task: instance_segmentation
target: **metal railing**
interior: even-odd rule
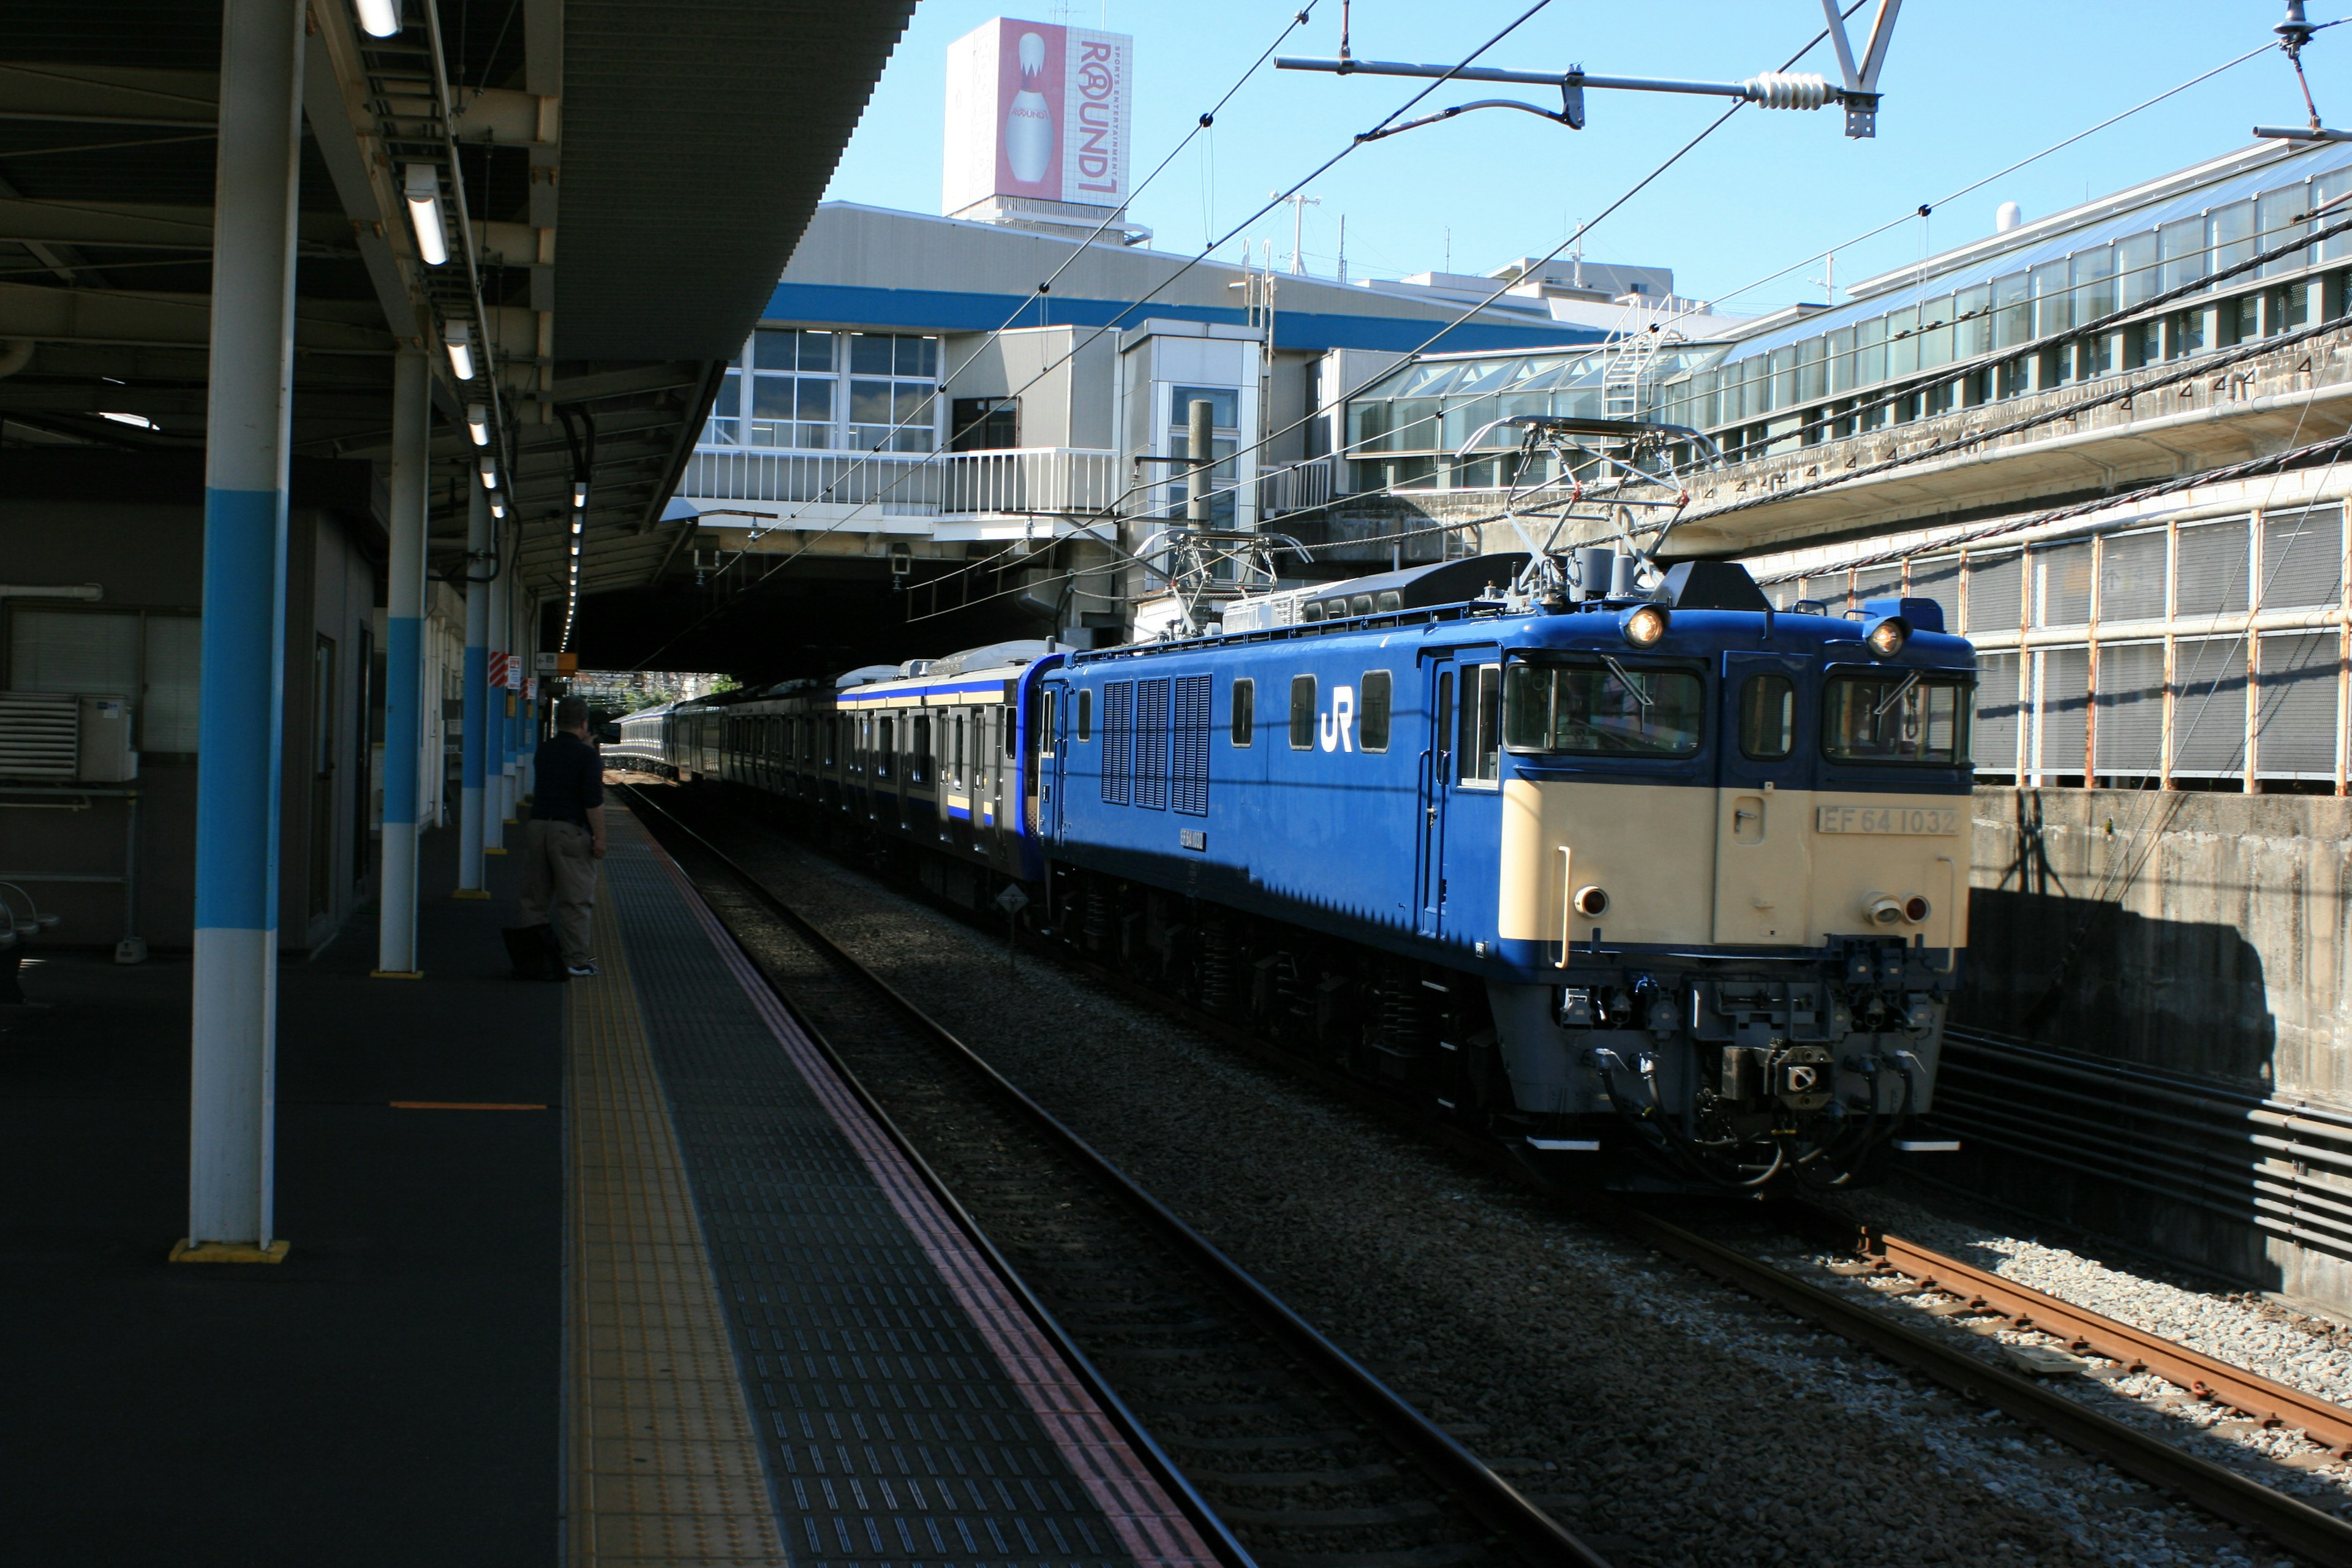
[[[1050,447],[936,454],[727,451],[696,450],[678,489],[692,499],[877,507],[885,517],[940,518],[1097,512],[1118,501],[1122,488],[1116,452]]]
[[[1264,520],[1327,504],[1334,494],[1334,462],[1328,458],[1318,458],[1297,464],[1264,470],[1257,479],[1259,517]]]

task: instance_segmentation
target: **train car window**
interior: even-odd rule
[[[908,776],[909,783],[926,784],[933,783],[936,777],[933,721],[928,715],[918,715],[911,721],[910,751]]]
[[[969,735],[970,715],[960,713],[954,717],[954,730],[952,746],[952,780],[961,788],[967,779],[967,745]]]
[[[1499,750],[1500,667],[1489,664],[1465,667],[1462,672],[1462,692],[1456,756],[1457,778],[1465,783],[1489,783],[1499,779]]]
[[[1510,749],[1611,756],[1684,756],[1697,752],[1703,731],[1704,682],[1698,675],[1680,669],[1627,668],[1612,660],[1600,665],[1512,663],[1505,676],[1504,739]]]
[[[1291,681],[1289,731],[1289,746],[1296,751],[1311,750],[1316,742],[1317,679],[1310,675],[1295,676]]]
[[[1076,723],[1076,738],[1083,742],[1092,740],[1092,689],[1081,689],[1077,695]]]
[[[895,721],[887,717],[877,720],[875,729],[875,746],[873,753],[873,773],[879,778],[890,778],[895,759]]]
[[[1244,678],[1234,680],[1231,698],[1230,742],[1235,748],[1248,748],[1254,743],[1254,707],[1255,679]]]
[[[1742,752],[1748,759],[1761,761],[1786,759],[1793,748],[1795,722],[1794,686],[1790,679],[1777,675],[1761,674],[1749,677],[1742,688],[1739,705],[1739,741]]]
[[[1015,709],[1009,704],[996,710],[997,716],[994,721],[1000,728],[1003,756],[1009,759],[1016,756],[1016,735]]]
[[[1359,693],[1357,719],[1358,744],[1365,752],[1385,752],[1390,745],[1392,681],[1391,671],[1375,670],[1362,673]]]
[[[1968,767],[1971,683],[1957,679],[1927,679],[1917,673],[1888,669],[1833,678],[1824,690],[1822,721],[1823,753],[1832,762]]]
[[[1454,686],[1454,676],[1450,669],[1439,674],[1431,731],[1431,743],[1433,750],[1445,751],[1452,737]],[[1433,767],[1433,777],[1438,776]]]

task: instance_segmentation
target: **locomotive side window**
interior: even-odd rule
[[[1392,685],[1391,673],[1386,670],[1365,671],[1360,678],[1357,720],[1358,743],[1365,752],[1385,752],[1390,743]]]
[[[1255,685],[1254,679],[1244,678],[1235,679],[1231,689],[1230,743],[1236,748],[1248,748],[1254,743],[1254,705]]]
[[[1457,777],[1465,783],[1483,784],[1499,780],[1501,671],[1496,664],[1464,667],[1456,753]]]
[[[1041,755],[1051,756],[1058,750],[1058,726],[1057,721],[1061,694],[1059,689],[1046,688],[1041,691],[1036,711],[1039,728],[1038,749]],[[1014,727],[1008,721],[1005,731],[1008,754],[1013,742]]]
[[[1832,762],[1964,767],[1969,765],[1969,683],[1958,679],[1927,679],[1917,672],[1903,673],[1892,669],[1832,679],[1823,696],[1822,741],[1824,752]]]
[[[1449,749],[1452,737],[1454,674],[1450,669],[1439,674],[1431,731],[1431,744],[1433,751],[1443,752]]]
[[[1092,689],[1083,689],[1078,692],[1077,711],[1077,739],[1082,742],[1092,741]]]
[[[1300,675],[1292,679],[1290,694],[1289,744],[1294,751],[1307,751],[1314,748],[1316,734],[1317,681],[1313,675]]]
[[[1505,740],[1512,749],[1619,756],[1684,756],[1696,752],[1702,737],[1704,681],[1692,672],[1671,669],[1629,669],[1612,660],[1600,665],[1514,663],[1507,670],[1505,686]]]
[[[1795,721],[1794,685],[1787,677],[1760,674],[1750,677],[1742,687],[1739,706],[1740,745],[1743,754],[1750,760],[1783,760],[1790,755],[1793,746]]]

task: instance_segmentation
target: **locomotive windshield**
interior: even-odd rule
[[[1969,683],[1963,679],[1889,669],[1832,678],[1825,691],[1822,722],[1824,752],[1831,761],[1855,763],[1888,763],[1963,767],[1968,765]]]
[[[1685,756],[1696,752],[1702,739],[1704,684],[1698,675],[1680,669],[1629,668],[1612,658],[1596,664],[1512,664],[1506,672],[1504,709],[1505,741],[1512,749],[1612,756]]]

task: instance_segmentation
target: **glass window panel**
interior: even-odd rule
[[[1254,704],[1255,684],[1253,679],[1238,679],[1233,683],[1229,731],[1230,743],[1236,748],[1248,748],[1254,743]]]
[[[899,336],[894,341],[893,367],[897,374],[904,376],[928,376],[932,373],[927,362],[927,352],[932,341],[914,336]]]
[[[136,613],[73,611],[20,608],[10,615],[10,677],[12,689],[19,691],[110,695],[134,700],[139,695],[140,620]]]
[[[1965,765],[1967,685],[1955,680],[1917,679],[1908,672],[1889,670],[1832,679],[1823,691],[1822,740],[1824,752],[1833,763]]]
[[[2311,183],[2312,210],[2316,211],[2330,203],[2352,194],[2352,166],[2321,174]],[[2335,261],[2352,257],[2352,232],[2321,241],[2315,247],[2315,261]],[[2324,226],[2341,215],[2339,209],[2326,214],[2321,221]]]
[[[1888,319],[1887,374],[1892,378],[1899,378],[1916,373],[1918,367],[1919,343],[1917,331],[1920,317],[1918,308],[1914,306],[1891,313]]]
[[[2116,308],[2114,248],[2103,246],[2071,258],[2070,271],[2074,295],[2074,324],[2084,324],[2113,312]]]
[[[2260,639],[2255,761],[2259,773],[2334,777],[2337,730],[2339,634],[2332,627],[2323,632],[2265,637]]]
[[[2204,278],[2209,274],[2206,222],[2201,216],[2179,220],[2162,226],[2158,232],[2160,289],[2174,289]]]
[[[2179,530],[2179,558],[2176,616],[2182,620],[2242,613],[2248,607],[2249,536],[2247,521],[2241,519]]]
[[[898,383],[893,389],[891,405],[893,422],[907,424],[920,422],[928,425],[929,418],[929,405],[932,400],[932,388],[921,384]]]
[[[2096,724],[2094,742],[2095,768],[2098,773],[2146,775],[2158,772],[2161,758],[2164,682],[2164,645],[2159,642],[2101,645],[2098,650],[2095,700]]]
[[[2256,219],[2254,201],[2248,199],[2226,205],[2208,215],[2212,269],[2219,271],[2250,259],[2257,252],[2253,238]]]
[[[1204,399],[1212,403],[1214,426],[1221,430],[1238,428],[1238,390],[1234,388],[1179,385],[1171,388],[1171,424],[1175,426],[1189,426],[1191,402]],[[1433,397],[1426,400],[1425,407],[1433,413],[1437,402]]]
[[[1955,631],[1960,625],[1958,588],[1960,566],[1958,556],[1948,556],[1932,559],[1914,559],[1910,563],[1909,596],[1929,599],[1942,606],[1945,628]]]
[[[1388,450],[1430,451],[1437,448],[1440,437],[1438,400],[1434,398],[1398,399],[1394,405],[1394,423]]]
[[[893,361],[892,338],[886,334],[865,333],[853,335],[849,339],[848,370],[854,374],[886,375],[891,374]]]
[[[1850,326],[1830,333],[1827,339],[1827,381],[1829,394],[1837,395],[1851,391],[1855,384],[1854,331]]]
[[[2242,770],[2246,721],[2246,654],[2243,637],[2183,638],[2176,643],[2174,658],[2173,772],[2209,777],[2233,774]],[[2182,535],[2185,559],[2187,536]]]
[[[849,422],[856,426],[886,426],[889,421],[889,381],[853,381],[849,385]]]
[[[1990,352],[1991,345],[1991,289],[1988,284],[1959,291],[1953,300],[1953,354],[1956,361],[1971,359]]]
[[[790,419],[793,414],[793,393],[794,380],[788,376],[758,375],[753,378],[752,416],[763,419]]]
[[[1918,363],[1922,369],[1933,369],[1950,363],[1952,356],[1952,334],[1951,322],[1955,309],[1953,297],[1947,296],[1927,302],[1920,307]]]
[[[2073,300],[2067,262],[2061,260],[2043,264],[2032,269],[2030,276],[2035,308],[2034,335],[2042,336],[2063,331],[2073,325]]]
[[[2020,626],[2022,557],[2014,552],[1990,557],[1973,556],[1969,559],[1967,589],[1967,629],[1970,632],[2015,630]]]
[[[1792,345],[1773,350],[1769,357],[1768,409],[1789,407],[1796,401],[1796,348]]]
[[[2152,231],[2125,237],[2115,244],[2116,276],[2120,308],[2127,308],[2145,301],[2158,291],[2159,280],[2157,235]]]
[[[2102,546],[2099,615],[2102,622],[2160,619],[2164,614],[2168,539],[2162,531],[2108,537]]]
[[[142,752],[191,752],[198,751],[198,713],[201,622],[196,616],[150,615],[145,621],[145,690],[138,717]]]
[[[2086,767],[2085,750],[2089,736],[2088,717],[2090,704],[2089,656],[2088,647],[2044,649],[2034,655],[2037,667],[2036,732],[2038,739],[2035,767],[2044,774],[2084,774]]]
[[[1292,679],[1289,722],[1289,746],[1294,751],[1311,751],[1315,742],[1317,699],[1317,680],[1313,675],[1298,675]]]
[[[828,331],[804,331],[798,333],[798,368],[803,371],[830,372],[835,368],[835,334]]]
[[[1888,324],[1886,318],[1879,317],[1859,323],[1855,326],[1856,357],[1855,387],[1866,387],[1887,378],[1887,359],[1885,344]]]
[[[2267,251],[2289,243],[2300,233],[2307,232],[2310,226],[2305,216],[2312,202],[2308,184],[2300,184],[2262,194],[2256,199],[2257,248]],[[2257,275],[2265,278],[2278,277],[2301,270],[2311,259],[2307,249],[2263,264]]]
[[[2341,599],[2342,513],[2338,506],[2266,514],[2263,521],[2262,605],[2266,609],[2332,606]]]
[[[733,417],[740,415],[743,377],[740,372],[730,370],[722,377],[722,385],[712,412],[715,417]]]
[[[803,377],[796,382],[795,417],[804,421],[829,421],[833,416],[833,401],[834,383],[824,379]]]
[[[1385,401],[1354,403],[1349,409],[1349,437],[1351,448],[1360,452],[1378,452],[1391,450],[1390,426],[1391,405]]]
[[[1893,565],[1859,569],[1854,574],[1852,595],[1853,607],[1860,608],[1866,601],[1901,598],[1903,592],[1903,568],[1899,563]]]
[[[1360,749],[1369,752],[1387,752],[1390,742],[1392,695],[1392,675],[1387,670],[1374,670],[1362,674],[1359,695],[1358,737]]]
[[[1704,684],[1698,676],[1683,670],[1627,668],[1620,665],[1554,665],[1515,663],[1507,671],[1503,703],[1505,740],[1511,748],[1594,755],[1677,756],[1695,753],[1701,740]]]
[[[752,363],[758,369],[788,371],[794,368],[795,342],[800,334],[789,330],[759,329],[752,336]]]
[[[1751,676],[1742,689],[1739,704],[1740,747],[1745,757],[1759,761],[1786,759],[1792,750],[1795,726],[1795,688],[1790,678],[1775,675]]]
[[[1979,654],[1975,736],[1972,749],[1979,766],[1992,773],[2015,773],[2020,715],[2019,656],[2014,650]]]
[[[2088,540],[2053,548],[2038,548],[2030,553],[2034,584],[2034,624],[2038,626],[2071,626],[2088,623],[2091,602],[2093,547]]]
[[[1995,279],[1992,285],[1995,315],[1993,324],[1993,346],[1998,349],[2012,348],[2029,341],[2032,335],[2032,314],[2030,281],[2027,274],[2020,273]]]

